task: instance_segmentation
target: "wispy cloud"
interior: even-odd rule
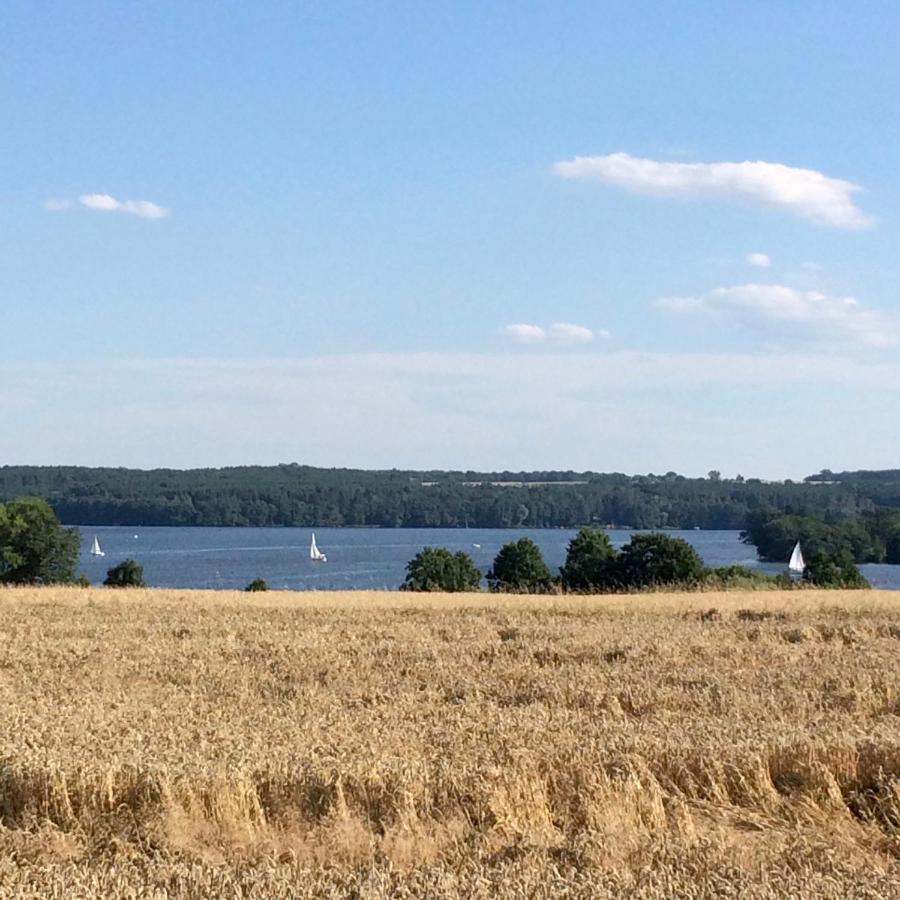
[[[608,337],[608,331],[596,332],[584,326],[568,323],[555,323],[550,326],[548,334],[550,339],[564,343],[586,343],[592,341],[597,336]]]
[[[503,327],[500,332],[508,338],[518,343],[529,344],[535,344],[549,342],[560,344],[582,344],[592,342],[596,337],[603,338],[609,338],[609,332],[605,330],[593,330],[584,326],[570,323],[554,323],[546,328],[535,324],[517,323]]]
[[[78,206],[97,211],[106,212],[120,212],[148,219],[158,219],[166,217],[169,213],[169,209],[147,200],[120,200],[108,194],[96,193],[82,195],[75,201],[53,199],[45,201],[43,205],[46,210],[55,212],[62,211]]]
[[[746,261],[749,265],[760,268],[767,268],[771,266],[771,260],[768,254],[760,252],[752,252],[747,255]]]
[[[554,164],[555,173],[565,178],[598,180],[634,191],[663,197],[714,198],[748,200],[788,212],[819,224],[837,228],[858,229],[871,226],[875,220],[854,205],[853,196],[862,189],[852,182],[827,176],[819,171],[760,161],[697,163],[670,162],[639,158],[621,152],[606,155],[577,157]]]
[[[508,338],[518,343],[529,344],[540,343],[546,340],[547,334],[544,328],[536,325],[523,323],[516,323],[505,326],[501,329],[501,333]]]
[[[79,203],[90,209],[104,211],[123,212],[143,218],[155,219],[162,218],[168,215],[168,209],[146,200],[120,200],[108,194],[86,194],[79,197]]]
[[[781,285],[767,284],[747,284],[717,288],[703,295],[660,298],[655,304],[659,308],[676,313],[704,313],[733,317],[743,325],[768,333],[776,333],[781,339],[789,341],[816,340],[861,345],[876,348],[892,347],[900,343],[900,316],[866,308],[856,298],[831,296],[815,291],[804,291]]]

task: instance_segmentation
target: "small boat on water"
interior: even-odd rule
[[[97,536],[95,535],[91,546],[90,553],[92,556],[99,557],[105,557],[105,552],[101,548]]]
[[[313,532],[311,536],[310,550],[309,552],[311,561],[318,562],[327,562],[327,556],[319,550],[316,544],[315,534]]]
[[[792,575],[802,575],[806,568],[801,548],[800,542],[798,540],[793,549],[788,565],[788,569]]]

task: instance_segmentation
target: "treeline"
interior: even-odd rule
[[[828,486],[842,485],[852,488],[857,494],[870,500],[877,506],[900,508],[900,469],[846,471],[835,473],[826,469],[805,479],[806,483]]]
[[[770,508],[764,508],[751,512],[741,538],[747,543],[755,545],[760,559],[775,562],[787,562],[795,543],[799,540],[805,553],[847,554],[858,563],[866,562],[900,564],[900,509],[882,508],[870,511],[864,511],[849,519],[830,520],[821,515],[807,515],[785,514]]]
[[[637,475],[561,472],[466,472],[324,469],[286,463],[282,465],[193,470],[8,466],[0,468],[0,501],[24,495],[47,499],[63,523],[93,525],[244,526],[512,527],[575,527],[591,523],[647,529],[669,528],[738,529],[746,526],[751,513],[762,508],[800,515],[813,514],[828,522],[849,519],[880,505],[900,507],[900,477],[892,482],[815,477],[819,481],[771,483],[751,478],[724,479],[713,471],[708,478],[686,478],[676,473]]]
[[[552,574],[536,544],[528,537],[507,543],[500,549],[486,577],[489,590],[496,592],[589,594],[633,592],[663,589],[693,590],[764,589],[790,589],[801,584],[825,588],[870,588],[848,553],[816,551],[809,559],[801,582],[795,582],[787,571],[778,576],[770,576],[739,565],[711,568],[706,566],[694,548],[685,540],[661,533],[638,533],[620,550],[616,550],[603,530],[586,526],[568,544],[566,560],[556,576]],[[477,591],[481,589],[481,573],[468,554],[439,547],[425,547],[407,565],[407,576],[400,590],[427,592]]]

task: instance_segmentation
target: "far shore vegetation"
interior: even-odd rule
[[[24,496],[38,497],[48,502],[64,525],[371,527],[484,528],[576,528],[588,525],[627,527],[643,530],[682,529],[749,529],[763,511],[767,517],[792,516],[814,519],[830,527],[856,521],[878,532],[871,559],[889,551],[889,533],[895,533],[900,511],[900,470],[834,473],[826,470],[799,481],[770,482],[739,474],[729,477],[712,470],[704,478],[689,478],[676,473],[636,475],[569,471],[503,472],[321,469],[294,464],[192,470],[14,466],[0,466],[0,503]],[[872,521],[875,512],[891,522]]]

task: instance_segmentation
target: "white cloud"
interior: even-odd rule
[[[595,335],[593,331],[586,327],[569,323],[555,323],[550,326],[549,333],[550,338],[557,341],[565,343],[584,343],[592,341]]]
[[[112,196],[107,194],[88,194],[79,197],[79,202],[84,206],[91,209],[107,211],[113,211],[119,209],[122,204]]]
[[[121,201],[108,194],[93,193],[79,196],[79,203],[87,208],[100,211],[115,211],[128,213],[142,218],[155,219],[163,218],[168,215],[168,209],[146,200],[129,200]]]
[[[767,268],[771,266],[771,260],[768,254],[760,252],[754,252],[747,255],[746,259],[747,263],[753,266],[761,268]]]
[[[852,196],[861,189],[852,182],[827,176],[819,171],[760,161],[701,163],[677,163],[638,158],[622,152],[599,156],[581,156],[554,164],[555,173],[565,178],[598,180],[638,192],[666,197],[705,197],[749,200],[794,214],[822,225],[840,228],[857,229],[871,226],[875,221],[854,204]]]
[[[142,218],[153,219],[165,218],[169,213],[168,209],[150,201],[144,200],[129,200],[121,201],[108,194],[93,193],[80,196],[77,201],[49,199],[42,204],[45,210],[56,212],[67,210],[79,205],[92,210],[106,212],[122,212]]]
[[[529,344],[536,344],[548,342],[559,344],[582,344],[592,342],[595,337],[608,338],[610,333],[605,330],[594,331],[584,326],[570,323],[554,323],[547,328],[535,324],[518,323],[505,326],[501,330],[501,334],[518,343]]]
[[[776,334],[785,341],[806,340],[822,340],[881,348],[891,347],[900,343],[900,318],[894,314],[868,309],[852,297],[833,297],[817,291],[804,291],[780,285],[764,284],[747,284],[737,286],[717,288],[701,296],[670,297],[657,300],[655,306],[677,313],[700,312],[732,316],[747,327]]]
[[[521,323],[506,325],[500,332],[515,342],[532,344],[543,342],[547,336],[545,330],[539,326],[531,324]]]

